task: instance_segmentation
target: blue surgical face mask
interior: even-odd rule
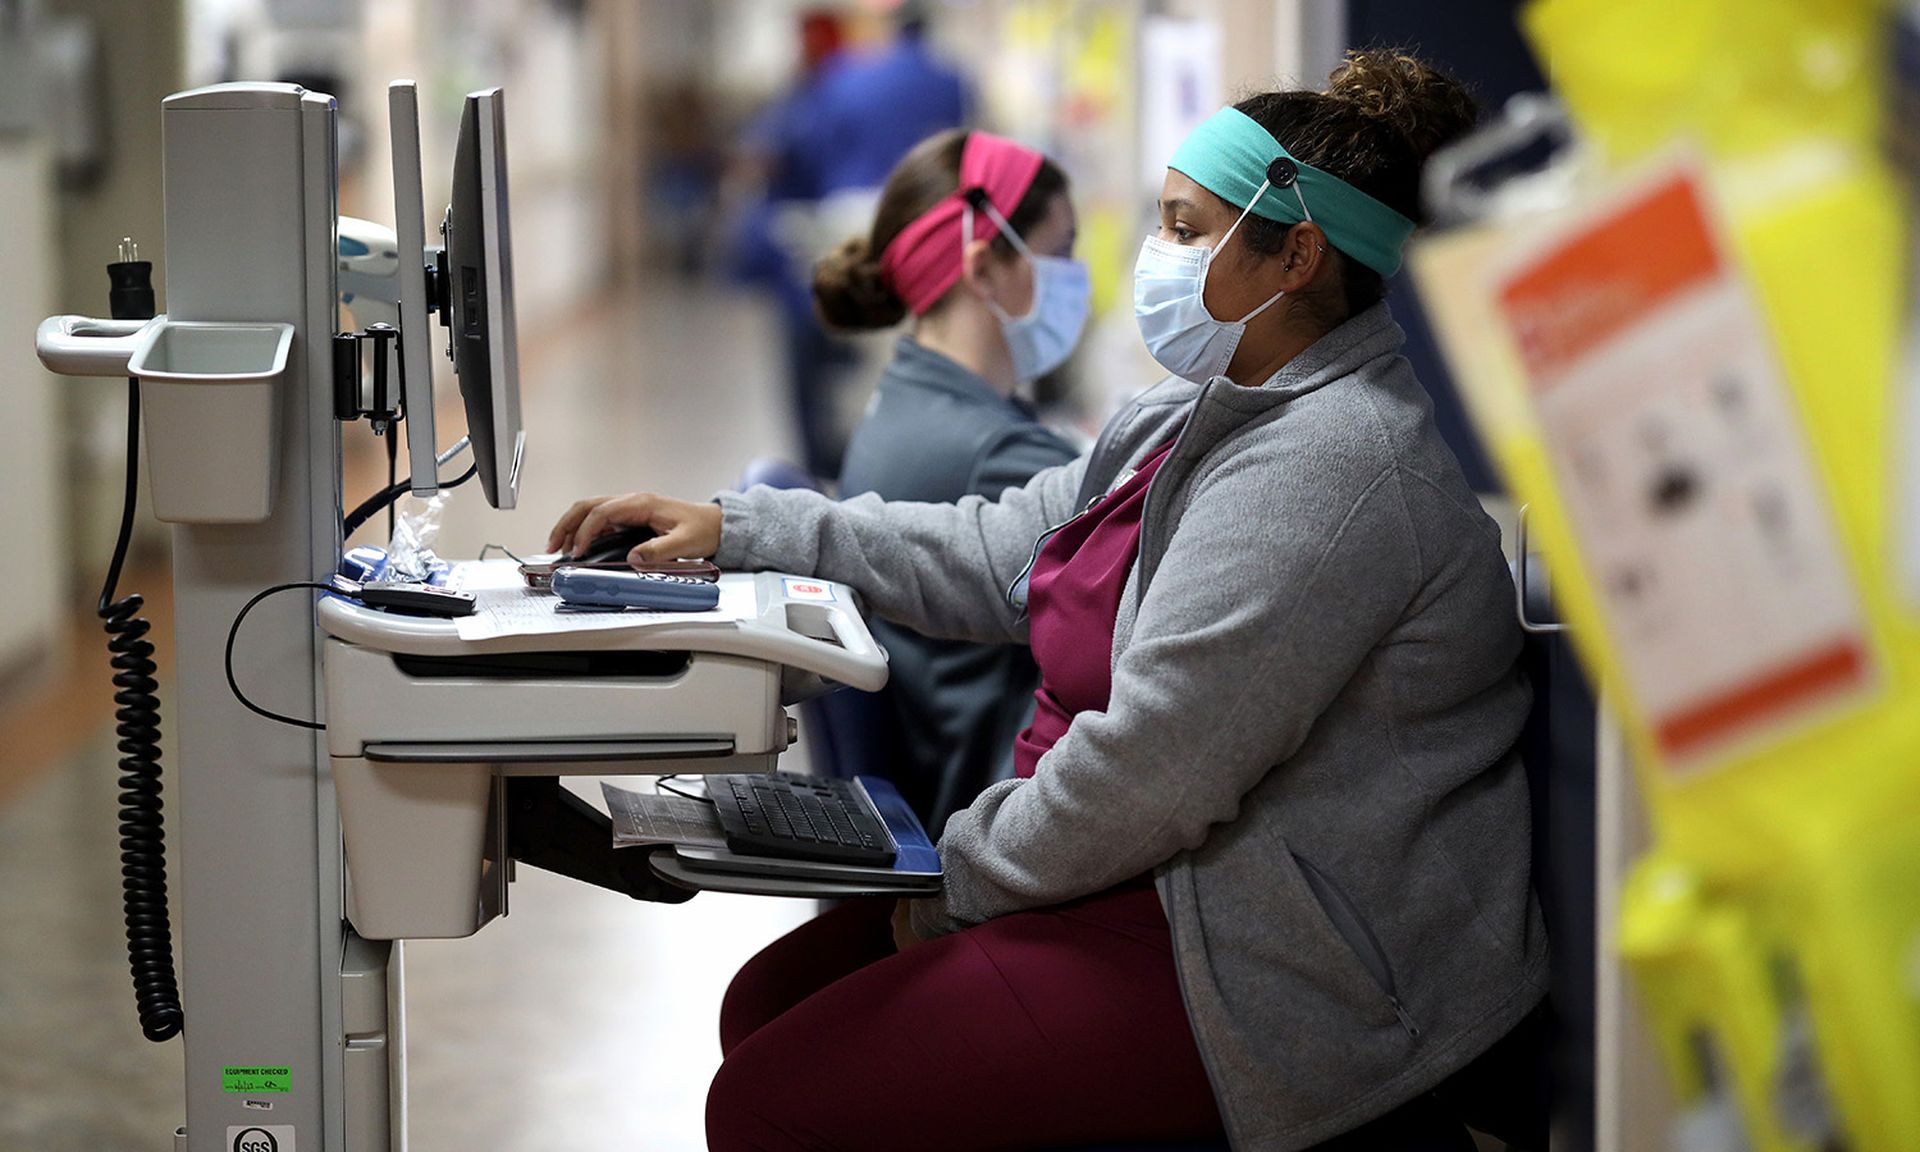
[[[997,227],[1034,270],[1033,303],[1024,315],[1014,318],[989,296],[985,303],[1000,322],[1018,380],[1029,384],[1063,364],[1077,345],[1090,311],[1090,274],[1085,264],[1069,258],[1034,254],[990,203],[984,208]],[[963,237],[973,236],[971,205],[963,213]]]
[[[1144,240],[1134,273],[1136,323],[1153,358],[1171,374],[1200,384],[1224,374],[1245,332],[1246,324],[1276,303],[1285,293],[1280,291],[1237,321],[1221,321],[1210,314],[1203,300],[1207,276],[1214,255],[1226,245],[1269,186],[1265,181],[1216,248],[1173,244],[1150,234]]]

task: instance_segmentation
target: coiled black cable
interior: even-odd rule
[[[118,829],[128,956],[141,1031],[150,1041],[163,1042],[184,1030],[184,1017],[173,959],[166,875],[160,757],[161,715],[149,622],[138,614],[145,601],[138,593],[116,599],[117,586],[130,545],[136,511],[141,398],[137,379],[128,379],[127,458],[122,515],[114,553],[96,606],[106,632],[115,689],[117,747],[120,754]],[[117,319],[151,319],[155,313],[150,262],[140,261],[131,240],[122,242],[121,259],[108,266],[112,315]]]
[[[115,696],[119,762],[118,825],[125,926],[130,967],[141,1031],[151,1041],[162,1042],[183,1031],[184,1021],[173,958],[165,859],[160,751],[161,713],[149,621],[139,615],[145,599],[137,593],[114,599],[128,549],[136,507],[140,406],[138,384],[129,380],[127,472],[122,519],[114,554],[96,609],[107,633]]]

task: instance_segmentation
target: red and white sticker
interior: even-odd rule
[[[1495,306],[1514,339],[1563,501],[1629,688],[1669,768],[1693,768],[1872,691],[1878,679],[1856,589],[1791,396],[1754,298],[1728,259],[1710,218],[1706,193],[1695,169],[1679,164],[1603,205],[1534,249],[1495,282]]]
[[[786,577],[783,581],[784,596],[789,600],[808,601],[835,601],[836,597],[830,584],[817,580]]]

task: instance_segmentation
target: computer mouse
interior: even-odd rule
[[[567,561],[582,563],[601,563],[624,560],[633,547],[653,538],[657,535],[650,527],[641,525],[625,527],[598,537],[585,546],[579,554],[562,557]]]

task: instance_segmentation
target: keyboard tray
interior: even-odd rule
[[[894,865],[872,867],[796,859],[738,855],[721,849],[691,849],[684,859],[677,850],[655,852],[649,863],[663,879],[685,888],[756,895],[825,898],[868,896],[900,897],[934,895],[941,890],[939,854],[916,817],[892,783],[873,776],[857,777],[896,844]],[[782,875],[787,870],[797,873],[831,871],[845,875],[827,880],[814,875]],[[723,868],[694,859],[695,854],[726,862]]]
[[[654,872],[669,882],[694,891],[712,891],[751,895],[824,899],[883,896],[896,898],[938,895],[941,886],[938,880],[903,883],[897,880],[881,881],[892,870],[883,868],[872,869],[876,878],[872,883],[853,880],[826,880],[716,871],[689,867],[674,851],[658,851],[653,854],[650,862]]]

